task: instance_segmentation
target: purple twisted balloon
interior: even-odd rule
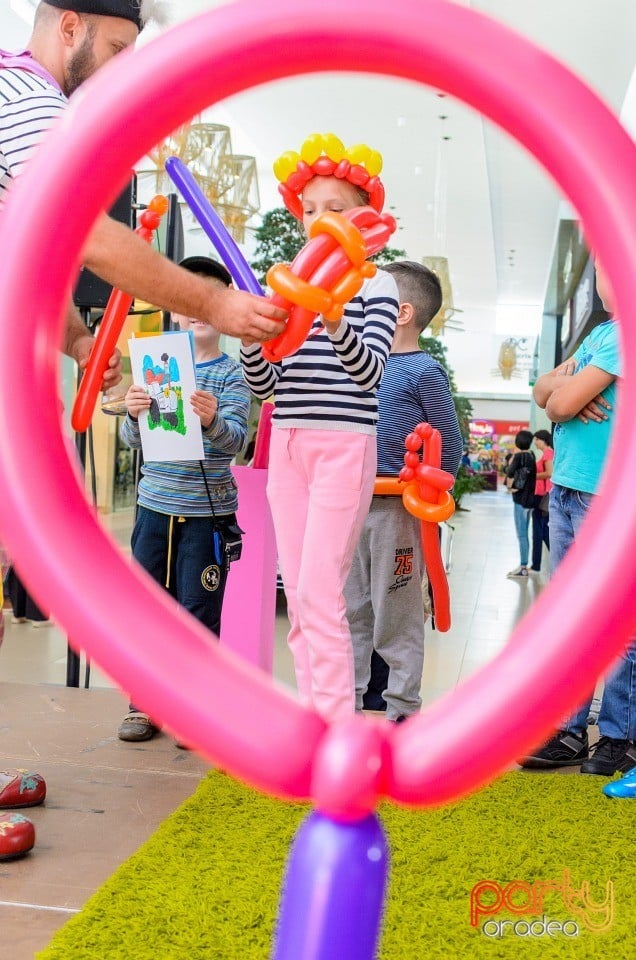
[[[165,167],[166,171],[185,199],[197,220],[219,254],[232,276],[238,288],[256,295],[263,296],[264,292],[248,263],[222,221],[204,194],[196,180],[185,164],[178,157],[171,157],[166,160]]]

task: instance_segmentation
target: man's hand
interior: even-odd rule
[[[212,394],[205,391],[198,390],[193,392],[191,399],[191,404],[194,411],[201,421],[202,427],[205,429],[209,428],[216,416],[218,405],[217,398]]]
[[[82,371],[86,368],[93,348],[96,340],[89,334],[85,334],[74,339],[70,354]],[[122,380],[122,359],[120,350],[116,348],[109,361],[109,365],[103,377],[101,389],[105,391],[114,386]]]
[[[223,297],[215,297],[212,325],[222,333],[241,339],[245,344],[260,343],[274,338],[282,333],[287,313],[273,305],[267,298],[228,288]]]

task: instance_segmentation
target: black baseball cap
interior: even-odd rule
[[[232,285],[232,276],[225,266],[216,260],[203,256],[191,256],[182,260],[178,265],[191,272],[218,279],[228,286]]]
[[[121,18],[129,20],[135,24],[140,32],[143,28],[144,24],[151,17],[142,15],[140,0],[44,0],[48,5],[82,14],[88,14]],[[147,3],[147,8],[153,5]]]

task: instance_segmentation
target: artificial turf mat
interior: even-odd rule
[[[390,885],[380,953],[381,960],[446,960],[557,957],[633,960],[636,955],[636,886],[634,879],[635,801],[606,799],[600,791],[604,780],[596,776],[515,773],[509,773],[481,792],[454,805],[433,811],[410,811],[387,804],[380,809],[392,852]],[[210,772],[189,798],[53,938],[37,960],[253,960],[269,957],[288,847],[308,808],[275,801],[250,790],[219,772]],[[607,933],[592,932],[578,919],[578,935],[573,935],[577,901],[565,902],[561,891],[547,892],[541,912],[522,916],[503,911],[491,920],[511,922],[503,928],[470,925],[471,888],[480,881],[493,880],[502,887],[511,882],[563,881],[564,871],[569,871],[573,888],[588,880],[592,902],[603,902],[611,880],[614,911]],[[552,936],[541,932],[540,916],[566,924],[567,936],[552,926]],[[512,897],[512,905],[524,903],[527,892]],[[525,931],[535,921],[535,936]]]

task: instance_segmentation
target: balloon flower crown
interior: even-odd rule
[[[380,213],[384,204],[385,194],[383,185],[378,175],[382,168],[382,155],[365,144],[357,144],[348,148],[333,134],[311,134],[303,143],[300,152],[288,151],[281,155],[273,165],[274,174],[280,182],[278,188],[286,207],[292,215],[301,221],[303,212],[300,196],[306,185],[314,176],[333,176],[347,181],[368,193],[370,206]]]

